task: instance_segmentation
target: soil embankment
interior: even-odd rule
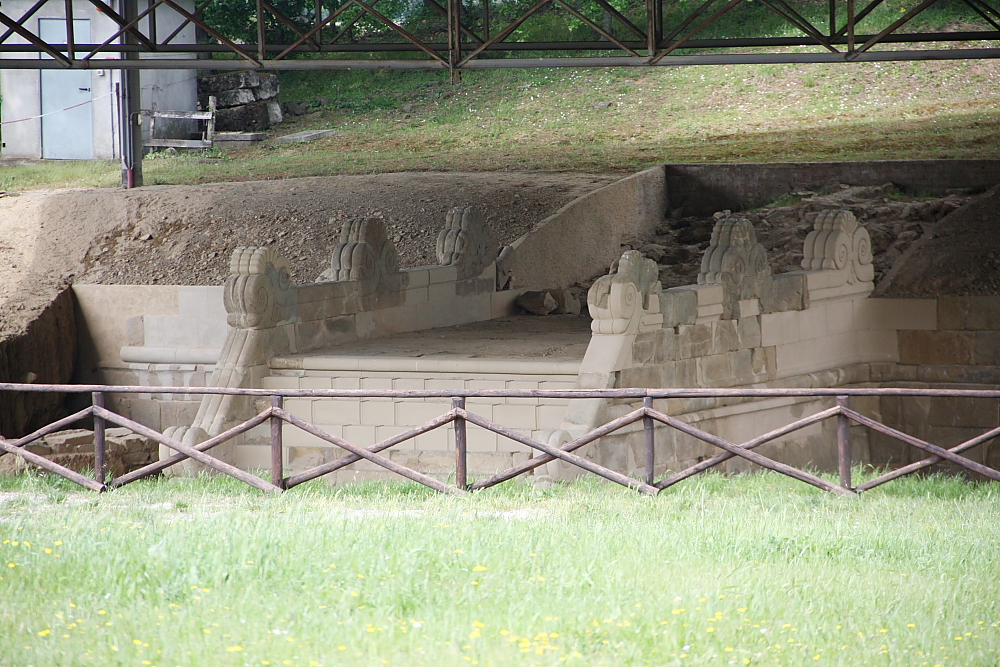
[[[958,296],[1000,296],[1000,185],[929,227],[925,235],[912,245],[885,279],[879,290],[879,296],[917,298],[943,295]]]

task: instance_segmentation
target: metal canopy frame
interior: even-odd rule
[[[257,26],[255,43],[238,43],[206,19],[205,11],[214,0],[200,0],[190,12],[174,0],[149,0],[149,6],[128,21],[103,0],[86,0],[119,26],[117,32],[102,44],[78,44],[73,40],[71,0],[66,0],[67,44],[49,44],[30,28],[31,19],[53,0],[38,0],[19,18],[0,11],[0,23],[7,28],[0,36],[0,68],[288,70],[343,69],[445,70],[456,79],[462,70],[541,67],[662,66],[713,64],[806,63],[1000,58],[1000,0],[961,0],[968,10],[970,25],[981,25],[982,31],[904,32],[914,18],[941,0],[923,0],[884,26],[872,26],[872,12],[886,0],[871,0],[858,11],[853,0],[829,0],[823,22],[810,21],[792,0],[757,0],[796,34],[780,37],[705,37],[705,32],[742,5],[745,0],[704,0],[680,19],[667,20],[665,10],[678,8],[677,0],[648,0],[629,17],[605,0],[538,0],[500,27],[500,3],[494,0],[423,0],[425,7],[442,20],[441,28],[423,35],[377,9],[379,0],[345,0],[329,13],[318,0],[312,17],[289,17],[268,0],[256,0],[253,18]],[[594,33],[590,41],[521,41],[517,30],[543,11],[555,11]],[[396,40],[355,43],[349,40],[353,28],[364,18],[386,29]],[[183,21],[167,36],[156,35],[156,12],[174,11]],[[175,39],[182,29],[192,24],[207,35],[212,43],[178,44]],[[222,58],[153,59],[140,56],[155,53],[220,54]],[[268,40],[269,26],[280,26],[295,35],[293,42]],[[859,34],[857,28],[863,20],[865,30],[879,29],[871,34]],[[603,14],[603,24],[593,19],[594,12]],[[905,44],[910,48],[877,48]],[[11,43],[16,36],[28,43]],[[38,59],[43,52],[53,59]]]

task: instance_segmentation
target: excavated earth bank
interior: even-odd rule
[[[154,186],[134,190],[88,189],[31,192],[0,200],[0,338],[22,331],[68,283],[218,285],[228,276],[228,257],[240,245],[271,245],[290,260],[294,281],[312,282],[327,266],[343,220],[359,216],[384,216],[404,268],[433,263],[436,238],[451,206],[474,204],[481,208],[501,245],[514,241],[538,222],[579,196],[616,180],[619,176],[570,173],[404,173],[369,176],[348,176],[186,186]]]

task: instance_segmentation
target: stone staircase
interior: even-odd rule
[[[421,364],[421,371],[409,358],[380,359],[380,364],[358,366],[353,360],[334,356],[315,356],[304,359],[302,369],[282,368],[287,359],[276,359],[271,375],[262,379],[262,388],[451,390],[464,389],[573,389],[580,362],[520,362],[516,371],[504,370],[512,365],[508,360],[493,359],[462,361],[443,360],[439,363]],[[355,444],[368,447],[387,438],[427,422],[451,409],[451,399],[328,398],[324,399],[295,398],[284,401],[287,411]],[[467,401],[468,410],[543,441],[561,424],[569,401],[565,399],[472,398]],[[389,452],[390,459],[428,473],[449,473],[454,470],[454,428],[449,426],[439,428],[393,447]],[[511,467],[532,457],[528,447],[470,424],[468,428],[469,472],[490,473]],[[345,451],[286,423],[283,433],[286,455],[286,472],[292,474],[341,457]],[[383,476],[380,468],[366,462],[359,462],[336,474],[338,482]],[[258,462],[240,456],[252,466],[267,467],[267,449],[254,447]]]
[[[504,389],[573,389],[590,335],[587,318],[567,316],[551,318],[515,317],[376,340],[326,353],[277,357],[269,362],[270,374],[262,378],[260,387],[271,389],[465,390]],[[390,398],[289,398],[283,403],[289,412],[353,443],[367,447],[439,416],[451,408],[451,399]],[[568,399],[470,398],[466,403],[469,411],[543,441],[563,423]],[[424,472],[449,475],[454,469],[454,429],[448,426],[423,434],[389,449],[390,459]],[[492,473],[517,464],[533,456],[528,447],[470,424],[467,429],[470,473]],[[341,457],[345,451],[287,424],[282,434],[286,450],[286,472],[292,474]],[[383,477],[380,467],[360,461],[338,474],[337,481]],[[267,467],[267,449],[253,446],[253,452],[239,457],[251,466]],[[499,356],[514,349],[510,356]]]

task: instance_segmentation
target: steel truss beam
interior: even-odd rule
[[[33,18],[54,0],[38,0],[18,18],[0,11],[0,23],[6,28],[0,36],[0,69],[123,69],[316,70],[357,69],[447,70],[456,81],[462,70],[544,67],[633,67],[723,64],[810,63],[1000,58],[1000,0],[964,0],[970,24],[983,29],[945,32],[903,32],[916,18],[939,0],[922,0],[896,19],[877,25],[873,14],[885,0],[872,0],[856,11],[854,0],[830,0],[825,20],[810,19],[789,0],[761,0],[761,5],[792,29],[788,37],[704,37],[707,29],[723,30],[722,21],[739,10],[744,0],[705,0],[681,17],[665,18],[666,0],[648,0],[628,11],[619,10],[607,0],[538,0],[500,26],[500,4],[486,0],[423,0],[431,16],[440,20],[441,26],[411,26],[376,7],[381,0],[346,0],[328,12],[318,0],[311,17],[287,16],[269,0],[256,0],[251,20],[256,26],[256,41],[237,40],[209,22],[205,11],[214,0],[198,0],[191,11],[174,0],[149,0],[146,9],[127,21],[104,0],[87,0],[117,25],[117,31],[102,44],[75,44],[72,28],[72,0],[63,0],[68,39],[66,44],[49,44],[34,31]],[[528,41],[518,38],[519,31],[543,12],[553,12],[594,35],[587,41]],[[175,12],[181,24],[165,37],[156,34],[156,16],[165,12]],[[209,36],[212,43],[177,44],[177,35],[192,24]],[[143,58],[142,54],[219,53],[223,58],[158,59]],[[351,41],[362,20],[368,21],[364,42]],[[286,30],[292,42],[273,39],[276,27]],[[402,53],[414,54],[414,58],[390,58]],[[518,52],[533,52],[531,57],[516,57]],[[885,48],[906,43],[912,48]],[[96,60],[98,53],[115,58]],[[842,1],[847,11],[837,12]]]

